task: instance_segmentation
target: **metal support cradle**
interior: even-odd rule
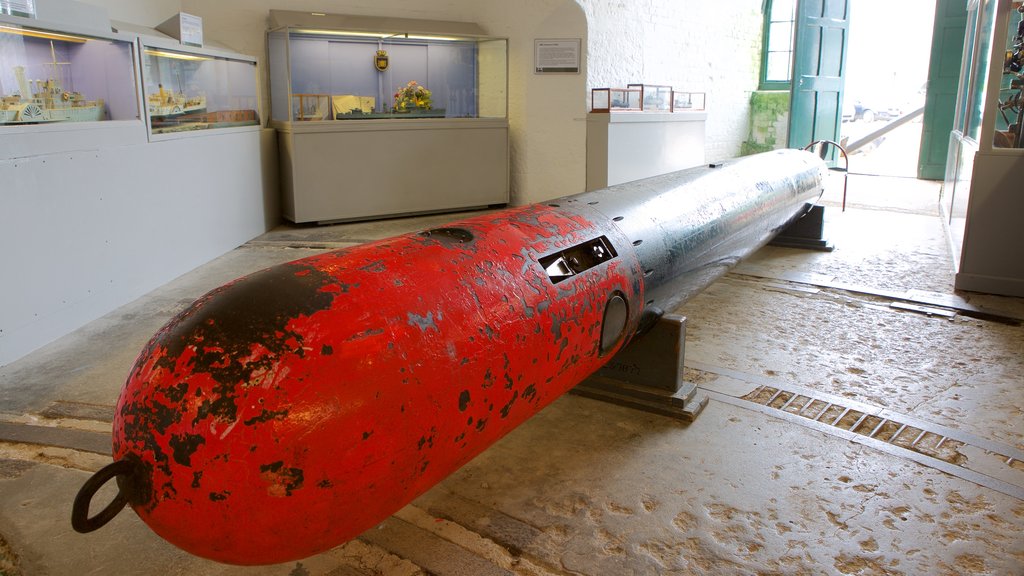
[[[698,392],[696,385],[683,380],[686,317],[675,314],[666,314],[646,333],[631,343],[599,370],[572,390],[575,394],[670,417],[691,423],[708,403],[708,395]]]

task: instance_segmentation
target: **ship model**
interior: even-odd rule
[[[15,66],[13,70],[19,91],[16,95],[0,95],[0,124],[28,124],[71,121],[97,121],[105,119],[105,109],[103,99],[87,100],[81,93],[64,89],[61,80],[62,76],[70,77],[68,70],[69,63],[57,61],[53,42],[50,43],[52,62],[47,65],[51,69],[47,79],[28,80],[23,66]]]
[[[160,120],[191,113],[202,112],[206,110],[206,97],[202,95],[186,96],[182,91],[174,92],[165,89],[162,84],[158,84],[158,92],[148,95],[147,99],[148,111],[151,120]]]

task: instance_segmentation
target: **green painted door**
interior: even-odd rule
[[[845,71],[847,36],[849,25],[849,0],[798,0],[795,45],[793,63],[793,84],[788,141],[788,147],[801,148],[817,140],[829,140],[838,141],[841,119],[843,78]]]
[[[937,0],[933,32],[918,170],[918,177],[923,179],[944,180],[950,134],[953,129],[959,76],[964,47],[964,40],[968,18],[967,0]]]

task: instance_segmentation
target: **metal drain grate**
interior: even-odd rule
[[[1024,501],[1024,451],[959,429],[940,425],[851,399],[780,382],[776,380],[697,362],[687,362],[688,379],[692,379],[712,399],[759,412],[876,448],[894,455],[900,456],[1017,498]],[[750,384],[740,391],[728,381]]]
[[[746,400],[806,418],[926,455],[956,465],[963,465],[967,459],[960,451],[966,443],[941,434],[902,422],[790,391],[767,386],[760,386],[740,399]],[[1015,459],[1002,455],[995,455],[1011,466]]]

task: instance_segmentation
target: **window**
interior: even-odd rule
[[[796,0],[765,0],[765,16],[760,84],[760,90],[790,90],[793,50]]]

